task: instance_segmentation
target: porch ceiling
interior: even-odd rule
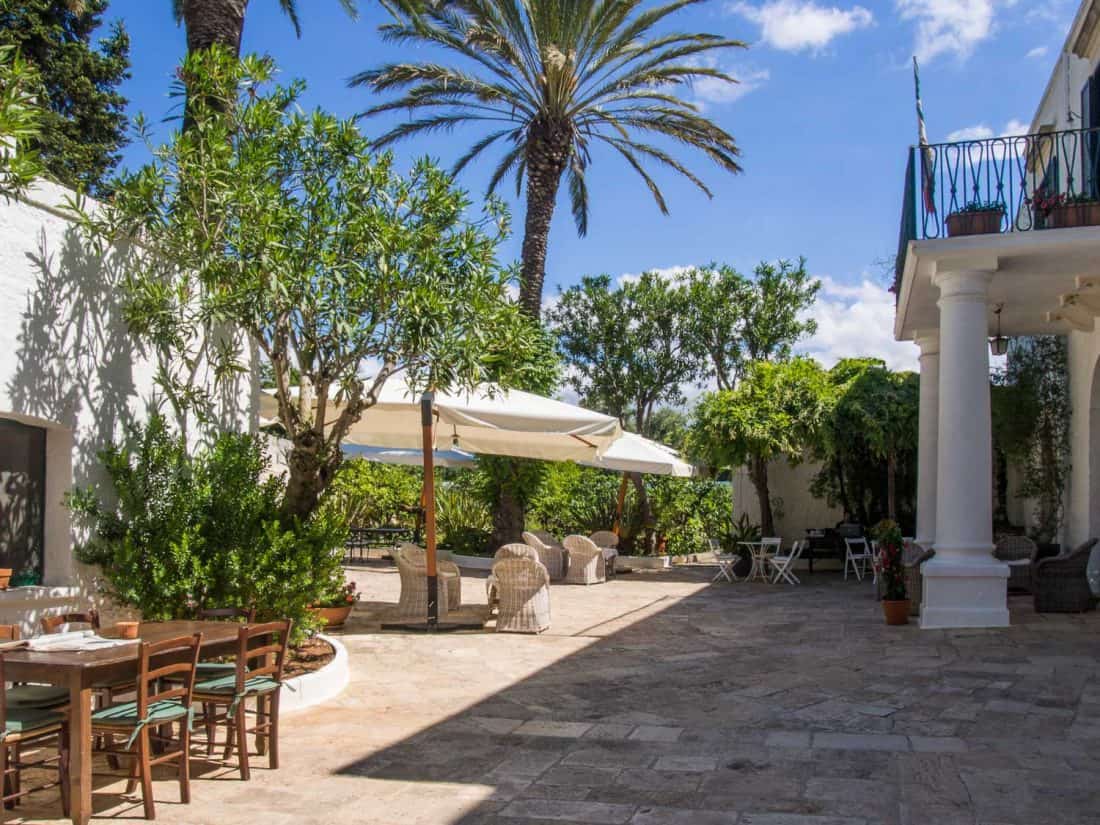
[[[938,289],[932,284],[935,273],[965,269],[993,270],[989,291],[988,320],[991,335],[995,329],[994,307],[1004,304],[1000,327],[1004,335],[1064,334],[1074,329],[1091,330],[1100,309],[1100,226],[911,241],[907,251],[894,329],[897,340],[912,340],[919,331],[939,329]]]

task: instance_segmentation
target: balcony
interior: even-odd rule
[[[1100,217],[1100,209],[1088,207],[1100,198],[1100,129],[1079,129],[909,147],[896,266],[895,289],[899,288],[910,241],[954,237],[960,234],[956,215],[985,206],[995,213],[984,228],[986,232],[1014,233],[1090,224],[1090,212]]]

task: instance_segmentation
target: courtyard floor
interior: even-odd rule
[[[282,769],[272,772],[255,756],[252,782],[243,783],[227,768],[197,761],[192,805],[182,806],[168,773],[155,783],[158,822],[194,825],[362,823],[366,825],[804,825],[1044,825],[1100,825],[1100,613],[1073,616],[1035,615],[1027,597],[1011,597],[1013,627],[997,631],[921,631],[915,626],[886,628],[869,582],[843,582],[837,573],[804,574],[802,587],[710,583],[714,567],[624,575],[603,586],[552,588],[553,630],[539,637],[484,633],[422,635],[379,632],[379,604],[396,601],[399,577],[386,562],[351,572],[366,596],[341,638],[351,654],[352,682],[339,700],[283,718]],[[141,819],[141,803],[104,776],[95,796],[97,823]],[[7,813],[7,822],[55,822],[59,810],[47,794]],[[484,603],[484,577],[464,578],[464,601]]]

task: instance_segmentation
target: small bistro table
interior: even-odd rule
[[[4,653],[5,676],[11,681],[40,683],[69,687],[69,696],[71,821],[76,825],[88,825],[92,815],[92,748],[91,719],[93,691],[99,685],[119,682],[136,676],[138,668],[139,644],[134,644],[91,651],[34,651],[27,649],[10,650]],[[140,624],[139,639],[152,642],[202,632],[201,656],[210,657],[235,652],[239,626],[231,622],[201,621],[169,621]]]
[[[737,545],[747,547],[750,553],[752,561],[752,566],[745,580],[752,581],[757,578],[767,581],[769,581],[766,570],[766,545],[761,541],[740,541]]]

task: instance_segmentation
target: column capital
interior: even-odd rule
[[[921,357],[939,355],[939,329],[924,329],[914,331],[914,342],[919,348]]]
[[[971,302],[986,303],[988,296],[988,288],[994,273],[991,269],[957,269],[949,271],[938,271],[933,277],[933,283],[938,289],[940,293],[939,303],[942,307],[943,301],[960,302]]]

